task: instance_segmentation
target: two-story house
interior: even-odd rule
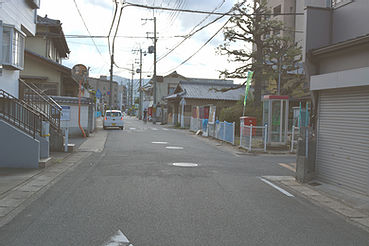
[[[65,38],[62,27],[62,23],[58,20],[51,19],[46,16],[45,17],[37,16],[36,36],[31,37],[27,37],[25,47],[25,62],[24,69],[21,73],[21,77],[26,83],[35,85],[47,95],[58,96],[78,96],[78,83],[71,78],[71,69],[63,65],[62,64],[62,60],[68,58],[70,51]]]
[[[317,140],[315,164],[315,173],[318,179],[369,195],[369,24],[369,0],[330,0],[325,7],[315,7],[307,5],[305,12],[305,20],[304,61],[310,82],[310,89],[313,93],[314,113],[316,120],[314,125]],[[323,5],[327,0],[320,0]]]
[[[187,78],[181,75],[175,71],[165,76],[156,76],[157,83],[156,84],[156,105],[157,109],[156,114],[158,120],[161,121],[166,122],[166,112],[168,112],[167,103],[165,98],[169,95],[173,94],[176,88],[178,83],[181,81],[187,80]],[[151,114],[151,109],[148,108],[153,108],[154,98],[154,89],[153,80],[151,79],[145,87],[144,85],[144,95],[143,110],[148,109]]]

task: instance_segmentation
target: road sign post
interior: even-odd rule
[[[63,104],[62,109],[61,116],[60,120],[65,122],[65,131],[64,135],[65,135],[64,147],[64,151],[67,152],[68,152],[69,134],[69,126],[71,111],[71,107],[69,106],[64,106]]]

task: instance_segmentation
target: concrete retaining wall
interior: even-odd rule
[[[27,168],[38,168],[40,156],[40,142],[4,121],[0,119],[0,157],[1,155],[0,163],[0,167]]]

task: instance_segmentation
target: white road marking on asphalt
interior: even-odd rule
[[[163,130],[168,131],[170,129],[164,128],[162,128]]]
[[[185,149],[183,147],[173,146],[168,146],[165,148],[175,150],[180,150]]]
[[[174,163],[171,165],[175,166],[182,167],[196,167],[199,165],[196,163]]]
[[[128,128],[131,130],[136,130],[136,128]]]
[[[152,130],[157,131],[159,129],[155,128],[151,128]]]
[[[260,180],[266,183],[279,191],[289,197],[293,197],[295,196],[285,190],[272,183],[265,179],[260,177]]]
[[[168,142],[152,142],[152,144],[168,144]]]
[[[123,245],[133,246],[128,239],[121,231],[122,230],[118,230],[116,234],[111,237],[109,241],[104,244],[104,246],[125,246]]]

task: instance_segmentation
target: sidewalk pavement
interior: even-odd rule
[[[57,152],[51,153],[53,164],[43,169],[0,168],[0,227],[4,225],[10,221],[28,205],[39,197],[52,185],[58,181],[61,177],[80,163],[86,158],[94,152],[99,152],[103,151],[107,136],[107,132],[102,130],[100,126],[95,132],[80,145],[76,152],[70,153]]]
[[[359,194],[355,192],[347,190],[337,186],[323,183],[319,181],[313,181],[306,184],[302,184],[297,182],[293,176],[264,176],[264,178],[283,187],[285,187],[294,193],[304,197],[313,203],[326,208],[345,217],[345,219],[355,224],[368,231],[369,231],[369,196]]]

